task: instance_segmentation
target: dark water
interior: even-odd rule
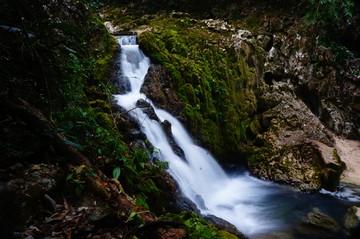
[[[360,206],[360,187],[348,184],[341,184],[336,192],[330,192],[323,190],[318,193],[306,193],[293,190],[290,186],[267,182],[261,186],[252,190],[257,190],[260,192],[265,191],[269,192],[265,196],[258,194],[263,198],[260,200],[252,200],[248,202],[249,207],[255,203],[257,207],[261,208],[261,215],[258,222],[270,220],[279,226],[267,230],[248,234],[249,238],[263,238],[308,239],[334,239],[357,238],[358,229],[354,228],[347,228],[345,221],[356,217],[350,207]],[[239,170],[246,177],[250,177],[244,168],[235,170],[227,170],[229,174],[239,178]]]

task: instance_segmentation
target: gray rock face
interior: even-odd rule
[[[254,143],[256,147],[254,158],[250,159],[249,164],[252,173],[262,178],[286,183],[306,191],[315,191],[323,187],[331,190],[335,189],[345,165],[341,161],[336,152],[333,137],[334,133],[349,138],[359,139],[360,135],[359,99],[360,87],[355,75],[335,63],[331,51],[318,44],[314,34],[303,28],[303,21],[292,19],[270,19],[264,26],[266,31],[257,35],[248,31],[240,30],[233,36],[231,44],[239,54],[246,54],[250,68],[251,59],[262,59],[262,61],[257,60],[254,65],[258,78],[258,82],[248,83],[257,86],[257,112],[260,120],[261,130]],[[262,62],[264,66],[257,66]]]
[[[298,21],[283,32],[275,32],[273,35],[273,45],[265,59],[265,69],[267,73],[273,75],[272,80],[268,79],[268,83],[275,81],[287,81],[290,77],[294,90],[294,96],[302,100],[313,113],[320,119],[323,124],[336,133],[344,136],[348,138],[359,138],[360,134],[359,129],[359,124],[360,120],[357,100],[360,93],[359,82],[354,75],[350,73],[334,62],[331,51],[318,44],[314,36],[301,26],[302,22]]]

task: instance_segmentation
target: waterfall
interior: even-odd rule
[[[150,64],[150,60],[142,52],[136,42],[136,36],[126,36],[118,38],[121,49],[121,57],[120,61],[122,74],[128,86],[127,91],[121,95],[113,95],[119,105],[126,110],[140,123],[142,131],[146,134],[147,138],[157,150],[157,156],[160,160],[169,162],[169,172],[178,183],[182,193],[196,204],[202,214],[220,217],[230,222],[246,235],[251,235],[280,230],[286,230],[299,222],[303,216],[315,206],[325,210],[323,201],[312,198],[312,195],[302,196],[287,187],[264,181],[252,177],[246,172],[240,172],[234,175],[227,174],[218,164],[210,153],[195,144],[181,123],[169,113],[156,107],[144,94],[139,92]],[[186,160],[182,159],[174,152],[162,127],[158,121],[150,119],[142,110],[136,107],[137,100],[146,100],[154,109],[155,113],[162,122],[166,120],[172,124],[171,130],[175,141],[183,150]]]

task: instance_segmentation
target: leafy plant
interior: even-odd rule
[[[185,225],[183,227],[189,234],[189,238],[200,239],[210,239],[223,238],[218,230],[212,225],[208,223],[193,212],[183,212],[179,215],[175,214],[168,214],[163,218],[167,219],[170,218],[170,219],[178,221]]]
[[[321,31],[319,39],[319,42],[323,45],[332,49],[334,54],[334,60],[338,62],[342,63],[348,58],[353,56],[353,53],[351,52],[341,43],[339,30],[341,26],[351,21],[353,16],[354,6],[354,0],[303,0],[302,3],[307,9],[308,11],[305,17],[308,24],[318,27]]]
[[[335,36],[329,35],[326,31],[319,36],[318,40],[320,44],[331,49],[333,53],[333,57],[336,62],[343,63],[349,58],[354,57],[354,53],[349,50],[338,40],[338,36]]]
[[[66,181],[69,182],[75,186],[75,194],[79,196],[83,192],[85,185],[85,178],[90,176],[91,177],[97,177],[92,168],[89,168],[83,165],[76,168],[72,168],[70,171],[70,172],[66,178]]]
[[[132,211],[127,220],[126,219],[126,223],[133,221],[141,221],[141,218],[138,212]]]
[[[80,2],[82,2],[91,8],[95,10],[99,10],[100,8],[105,6],[104,2],[101,0],[80,0]]]
[[[118,179],[120,176],[121,171],[120,167],[115,167],[117,168],[114,168],[112,173],[113,177],[113,178]]]
[[[352,69],[353,74],[358,75],[356,76],[360,76],[360,69]]]
[[[306,17],[309,23],[314,25],[327,26],[336,26],[345,22],[350,21],[353,15],[354,4],[354,0],[303,0],[303,4],[305,5],[308,10]]]

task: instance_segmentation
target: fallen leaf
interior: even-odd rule
[[[65,213],[57,213],[48,218],[45,218],[45,223],[48,223],[54,221],[60,221],[64,219],[64,216],[65,218],[67,214]]]

